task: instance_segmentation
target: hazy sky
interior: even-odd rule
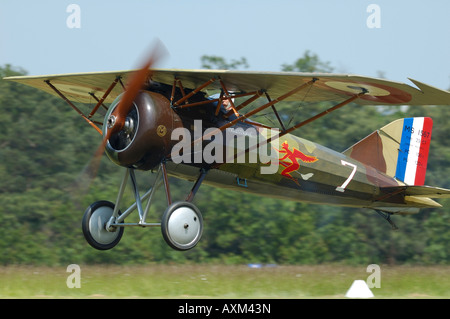
[[[205,54],[221,56],[229,60],[246,57],[252,71],[279,71],[284,63],[291,64],[307,50],[317,54],[323,62],[329,61],[337,73],[349,73],[376,77],[380,71],[390,80],[408,83],[410,77],[442,89],[450,89],[450,1],[446,0],[324,0],[320,1],[280,0],[275,1],[257,0],[229,0],[225,1],[187,0],[107,0],[0,0],[0,66],[7,63],[24,68],[32,75],[77,72],[120,70],[137,67],[137,62],[154,38],[158,38],[165,44],[170,54],[159,67],[188,69],[201,67],[200,57]]]

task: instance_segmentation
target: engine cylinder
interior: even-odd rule
[[[170,151],[172,147],[171,134],[174,129],[182,126],[179,116],[173,111],[167,98],[160,94],[148,91],[141,91],[134,100],[133,105],[125,120],[123,128],[118,132],[112,134],[106,144],[105,149],[107,156],[115,163],[121,166],[127,167],[131,167],[142,170],[148,170],[153,168],[161,162]],[[115,119],[112,113],[119,103],[121,96],[119,96],[112,104],[104,120],[103,131],[104,136],[115,124]]]

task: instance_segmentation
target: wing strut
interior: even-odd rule
[[[119,81],[120,80],[120,76],[117,76],[110,86],[106,91],[103,96],[100,100],[97,100],[93,94],[92,95],[98,102],[96,106],[94,107],[89,115],[89,119],[90,118],[95,114],[98,109],[103,103],[110,93],[114,88]]]
[[[270,137],[260,143],[258,143],[237,154],[233,155],[235,159],[240,156],[248,152],[257,148],[265,145],[269,143],[273,140],[281,137],[305,125],[338,109],[348,104],[357,99],[363,95],[367,93],[367,90],[362,90],[361,92],[338,104],[318,114],[287,129],[284,130],[280,133]],[[232,159],[227,159],[226,162],[227,162]],[[198,141],[194,141],[195,144]]]
[[[179,79],[175,79],[175,80],[180,86],[183,97],[177,101],[172,105],[175,107],[177,107],[182,103],[188,100],[188,99],[208,86],[212,83],[216,81],[215,77],[210,79],[186,95],[184,95],[184,90],[181,85],[181,81]]]
[[[332,112],[352,102],[368,92],[365,88],[361,92],[338,104],[314,116],[310,118],[295,125],[288,129],[283,131],[280,135],[280,137],[293,131],[305,125],[318,119],[319,118],[324,116],[331,112]]]
[[[84,115],[82,111],[78,108],[62,93],[51,83],[50,84],[50,80],[45,80],[44,82],[52,89],[65,101],[93,127],[102,135],[103,135],[102,130],[92,121],[85,115]]]
[[[203,139],[206,139],[217,133],[217,130],[222,131],[234,125],[239,121],[243,121],[255,114],[287,98],[290,96],[295,94],[303,89],[312,85],[319,79],[314,78],[308,82],[302,84],[294,89],[283,95],[274,100],[272,100],[265,104],[245,114],[241,115],[235,119],[224,125],[218,128],[209,134],[207,134],[201,138],[200,138],[193,142],[193,144],[197,143]]]
[[[232,109],[226,115],[236,114],[237,118],[223,125],[212,132],[192,142],[192,145],[210,137],[219,131],[223,131],[239,122],[244,122],[250,117],[269,107],[273,110],[282,128],[281,133],[273,136],[262,143],[268,143],[275,138],[279,138],[328,114],[350,103],[368,93],[368,90],[361,86],[361,92],[352,96],[344,101],[310,118],[288,128],[285,127],[277,111],[274,107],[275,104],[286,99],[304,89],[312,86],[319,79],[314,77],[310,81],[303,83],[297,87],[273,100],[272,101],[265,90],[241,94],[230,94],[221,79],[219,78],[220,85],[223,89],[218,99],[204,101],[180,105],[185,102],[192,96],[217,81],[217,78],[211,78],[189,93],[185,94],[179,79],[175,77],[171,97],[172,107],[177,108],[185,108],[208,103],[217,102],[218,106],[216,112],[224,98],[230,99],[234,97],[249,95],[254,95],[237,107],[232,103]],[[258,98],[265,93],[268,101],[267,103],[252,110],[244,114],[239,114],[238,111]],[[177,101],[173,103],[175,87],[178,83],[183,96]],[[255,145],[258,147],[265,144]],[[250,149],[243,151],[247,153]]]
[[[307,82],[302,84],[290,91],[274,100],[270,100],[265,104],[245,114],[240,115],[235,119],[205,135],[192,142],[192,146],[216,134],[220,131],[221,132],[230,127],[234,125],[240,121],[244,121],[253,115],[283,100],[314,84],[319,78],[314,78]],[[174,107],[175,107],[185,101],[194,94],[188,94],[176,102],[175,101]],[[260,91],[255,92],[255,96],[246,101],[244,106],[248,104],[259,96],[264,92]],[[213,82],[213,79],[209,80],[200,86],[204,88]],[[185,105],[182,107],[189,107],[194,104]],[[193,91],[200,91],[200,87]],[[221,101],[221,97],[216,100]],[[233,112],[236,110],[232,110],[229,112]],[[353,97],[352,100],[353,100],[357,97]],[[210,103],[214,100],[209,100]],[[195,105],[199,105],[196,102]],[[239,107],[243,107],[241,104]],[[171,155],[166,155],[169,157]]]
[[[280,124],[283,131],[287,130],[286,129],[275,107],[275,105],[271,105],[271,107],[273,111],[276,116],[277,119]],[[267,92],[265,92],[266,97],[269,102],[271,102],[270,96],[269,96]]]

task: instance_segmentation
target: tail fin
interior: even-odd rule
[[[406,118],[397,120],[374,132],[345,151],[344,154],[365,164],[373,167],[389,176],[394,177],[408,185],[424,185],[433,122],[431,118],[427,117],[416,117],[414,118]]]

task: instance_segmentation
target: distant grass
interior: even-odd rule
[[[371,274],[366,272],[366,267],[322,265],[318,266],[281,266],[253,269],[246,266],[192,265],[151,265],[143,266],[81,266],[81,288],[67,288],[66,280],[70,273],[66,272],[66,267],[34,267],[14,266],[0,267],[0,298],[224,298],[228,299],[243,298],[343,298],[353,281],[359,279],[365,280]],[[450,298],[450,267],[442,266],[423,266],[418,267],[381,265],[381,288],[371,288],[376,298]]]

